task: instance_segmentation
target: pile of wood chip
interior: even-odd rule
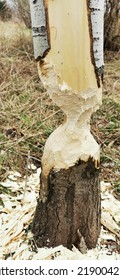
[[[102,210],[101,225],[101,233],[99,238],[98,243],[95,249],[89,250],[84,254],[80,253],[77,248],[73,246],[72,250],[67,249],[61,245],[57,247],[48,249],[49,248],[37,248],[30,229],[30,225],[32,221],[34,214],[36,206],[39,193],[39,188],[40,168],[36,169],[33,165],[31,174],[26,176],[22,178],[21,174],[17,172],[10,172],[6,181],[0,183],[1,187],[3,187],[5,191],[0,195],[0,200],[3,202],[0,206],[0,260],[38,260],[61,259],[67,260],[90,259],[120,259],[120,226],[120,202],[113,196],[112,192],[112,188],[109,183],[101,182]]]

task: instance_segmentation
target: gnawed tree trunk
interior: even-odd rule
[[[42,168],[40,190],[39,198],[33,222],[32,229],[36,241],[38,246],[55,246],[62,244],[70,248],[74,244],[81,249],[81,242],[85,243],[88,248],[94,248],[96,245],[100,230],[100,200],[99,171],[100,153],[98,145],[90,132],[90,118],[92,113],[98,109],[101,103],[102,95],[103,57],[103,17],[104,1],[98,0],[73,0],[60,0],[50,1],[39,0],[34,3],[30,0],[31,8],[35,57],[38,61],[38,69],[40,77],[47,91],[51,98],[63,111],[65,115],[65,121],[51,134],[46,143],[42,159]],[[39,15],[36,22],[36,14]]]

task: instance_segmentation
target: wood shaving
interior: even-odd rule
[[[119,217],[120,219],[120,202],[112,195],[110,183],[101,182],[101,187],[102,207],[101,228],[101,232],[96,248],[91,250],[85,250],[83,255],[75,246],[70,250],[61,245],[57,247],[48,249],[49,248],[37,248],[37,246],[32,246],[33,242],[33,236],[30,230],[30,225],[33,219],[33,218],[37,203],[37,199],[39,195],[39,188],[40,168],[36,170],[34,169],[30,172],[35,172],[27,177],[27,185],[26,182],[26,178],[22,178],[21,174],[12,172],[8,174],[8,178],[0,184],[5,188],[11,190],[12,194],[16,194],[14,196],[6,193],[0,195],[4,206],[0,205],[0,259],[2,260],[6,259],[11,260],[45,260],[56,259],[67,260],[90,259],[120,259],[120,255],[117,251],[117,243],[120,238]],[[24,188],[26,183],[26,189]]]

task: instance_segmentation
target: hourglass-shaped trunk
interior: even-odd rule
[[[74,244],[80,248],[84,238],[84,244],[89,248],[95,248],[100,230],[100,198],[99,175],[100,150],[98,145],[90,132],[90,118],[92,113],[96,111],[101,103],[102,95],[103,57],[103,18],[104,0],[53,0],[38,0],[34,1],[30,1],[31,7],[33,34],[34,50],[36,60],[40,60],[38,63],[38,72],[46,90],[53,101],[56,104],[62,109],[65,115],[65,120],[50,136],[46,142],[42,159],[42,167],[39,199],[33,221],[32,230],[38,246],[55,246],[61,244],[70,248]]]

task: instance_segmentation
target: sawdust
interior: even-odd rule
[[[39,190],[39,177],[41,172],[40,168],[36,169],[34,165],[28,167],[30,174],[22,178],[21,174],[17,172],[9,172],[8,178],[3,182],[0,183],[0,187],[4,189],[0,195],[0,200],[1,204],[0,209],[0,260],[44,260],[57,259],[67,260],[90,259],[120,259],[120,254],[119,256],[120,249],[119,245],[120,235],[120,203],[113,195],[111,185],[110,183],[101,182],[102,210],[101,229],[101,233],[97,245],[95,249],[89,250],[83,255],[78,249],[73,246],[72,250],[67,249],[61,245],[57,247],[48,249],[46,248],[37,248],[32,234],[30,230],[30,225],[32,221],[36,207]]]

